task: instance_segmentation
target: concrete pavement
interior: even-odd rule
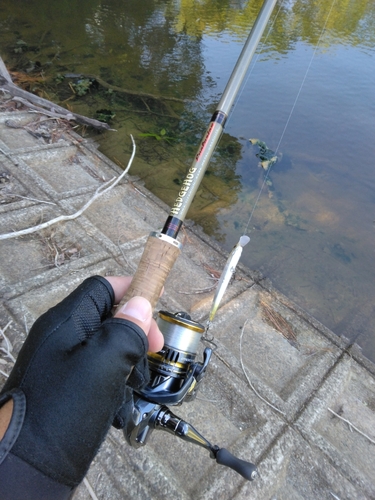
[[[86,477],[98,499],[187,499],[333,500],[375,499],[375,366],[362,355],[359,348],[338,337],[287,299],[258,274],[240,265],[234,282],[229,288],[212,330],[218,345],[197,399],[173,410],[192,424],[213,443],[226,447],[233,453],[258,465],[260,476],[251,484],[231,470],[216,464],[205,450],[164,433],[155,431],[146,447],[135,451],[126,444],[121,431],[112,429]],[[0,326],[12,345],[12,356],[6,355],[5,339],[0,336],[0,385],[4,381],[33,321],[72,290],[86,277],[95,274],[131,274],[135,269],[149,232],[161,228],[169,211],[164,204],[133,179],[127,178],[95,203],[78,218],[29,235],[0,242]],[[65,125],[25,111],[0,111],[0,234],[29,227],[63,214],[72,214],[85,204],[103,182],[120,173],[120,169],[98,151],[94,143],[68,131]],[[197,227],[188,223],[181,236],[184,249],[168,279],[165,292],[157,307],[173,312],[185,309],[197,322],[206,320],[213,292],[196,293],[213,285],[207,268],[221,271],[226,259],[225,253]],[[95,498],[83,483],[74,495],[76,500]]]

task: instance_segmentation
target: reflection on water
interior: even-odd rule
[[[375,339],[372,322],[374,316],[375,282],[373,225],[375,193],[375,102],[373,96],[375,73],[374,31],[375,7],[372,0],[324,2],[292,0],[277,3],[271,28],[262,43],[218,149],[205,177],[189,215],[229,250],[248,224],[252,240],[243,253],[243,259],[249,267],[261,270],[279,289],[337,333],[359,341],[368,357],[375,360]],[[115,116],[111,124],[119,131],[98,136],[102,151],[125,166],[131,149],[129,132],[135,136],[139,150],[133,172],[143,178],[147,187],[169,204],[173,202],[213,110],[218,101],[262,2],[241,0],[163,1],[70,0],[51,2],[45,0],[22,2],[3,0],[0,6],[0,30],[1,54],[10,66],[24,73],[24,85],[46,97],[62,101],[75,111],[94,116],[97,110],[110,110]],[[247,139],[257,137],[278,153],[280,159],[270,172],[270,183],[265,185],[250,221],[250,216],[264,180],[264,170],[258,166],[257,151]]]

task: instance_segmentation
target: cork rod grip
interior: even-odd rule
[[[165,282],[181,250],[181,244],[176,240],[161,233],[151,233],[148,238],[140,261],[135,275],[127,292],[119,305],[119,308],[131,298],[135,296],[141,296],[148,299],[154,310]]]

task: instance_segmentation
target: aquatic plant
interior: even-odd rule
[[[259,147],[259,151],[256,155],[260,160],[260,164],[264,170],[267,170],[273,166],[277,162],[278,158],[274,151],[268,148],[265,142],[253,138],[248,140],[254,145],[256,145]]]
[[[159,133],[150,133],[152,132],[146,133],[141,133],[140,132],[139,137],[146,137],[144,138],[150,137],[155,139],[158,141],[164,140],[168,142],[172,140],[177,140],[174,138],[166,135],[167,132],[164,128],[160,130]]]
[[[79,97],[86,95],[90,88],[92,84],[92,80],[90,79],[82,79],[75,82],[77,83],[72,83],[70,84],[76,95],[81,96]]]

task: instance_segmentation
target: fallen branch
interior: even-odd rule
[[[186,291],[182,291],[180,290],[176,292],[180,294],[190,295],[197,294],[201,294],[210,292],[216,288],[217,287],[217,283],[214,283],[214,284],[210,286],[203,289],[194,289],[191,291],[190,292]]]
[[[0,75],[4,77],[8,82],[12,83],[12,80],[10,75],[1,57],[0,58]]]
[[[125,170],[117,178],[113,178],[109,181],[104,184],[97,189],[93,197],[79,210],[75,213],[71,215],[63,215],[51,220],[33,227],[22,230],[4,234],[0,236],[0,240],[15,238],[21,236],[27,235],[46,228],[50,226],[59,222],[65,221],[72,220],[78,217],[97,199],[101,196],[109,191],[120,182],[129,170],[134,158],[136,150],[135,142],[132,135],[130,135],[133,145],[133,149],[131,157]]]
[[[3,338],[5,342],[6,348],[0,347],[0,352],[2,352],[9,358],[12,363],[15,363],[15,359],[11,352],[13,349],[13,347],[11,343],[5,334],[6,329],[11,325],[13,321],[11,320],[5,325],[4,329],[0,327],[0,334]],[[9,374],[0,369],[0,373],[3,377],[7,379],[9,378]]]
[[[65,119],[69,121],[73,120],[80,124],[93,127],[100,130],[112,130],[108,124],[98,120],[92,119],[76,113],[71,112],[64,108],[47,100],[22,89],[18,87],[9,79],[11,77],[7,71],[4,63],[0,56],[0,91],[7,92],[12,96],[12,99],[17,98],[23,99],[34,107],[44,113],[54,113],[58,115],[57,117]],[[21,101],[26,105],[26,102]]]
[[[0,193],[2,196],[15,197],[27,200],[34,201],[41,203],[49,204],[52,205],[56,205],[56,203],[48,201],[37,199],[16,194],[8,193]]]
[[[285,416],[285,412],[284,412],[272,404],[259,394],[253,385],[249,377],[246,372],[242,357],[242,340],[243,334],[247,323],[247,319],[242,328],[240,339],[240,361],[243,372],[249,384],[249,385],[255,394],[265,403],[279,413]]]
[[[98,498],[95,493],[94,490],[86,477],[85,477],[83,481],[84,484],[88,491],[90,495],[93,500],[98,500]]]
[[[213,351],[213,353],[221,362],[227,366],[227,368],[232,369],[231,365],[221,356],[219,354],[217,351]]]
[[[345,422],[349,425],[350,430],[354,429],[354,430],[360,434],[368,440],[373,444],[375,444],[375,440],[374,440],[367,435],[359,429],[348,420],[342,417],[331,409],[329,408],[327,408],[334,416]]]
[[[152,94],[143,92],[139,92],[127,89],[110,84],[98,76],[91,74],[79,74],[74,76],[87,79],[95,80],[102,86],[107,89],[141,98],[150,98],[156,101],[172,101],[177,102],[184,103],[187,101],[185,100],[174,97],[159,96]]]
[[[15,360],[15,359],[11,352],[13,348],[9,340],[5,334],[6,329],[11,325],[12,321],[11,319],[4,328],[0,328],[0,334],[3,339],[4,339],[5,343],[5,349],[4,347],[0,347],[0,352],[3,352],[14,364]]]
[[[13,101],[21,103],[23,106],[27,107],[33,111],[30,112],[36,112],[50,117],[56,119],[64,119],[68,121],[75,120],[73,113],[67,112],[67,114],[58,113],[55,108],[47,110],[30,102],[26,98],[14,96],[12,99]],[[87,120],[91,120],[88,117]]]
[[[100,77],[96,75],[92,74],[67,74],[66,77],[79,77],[85,79],[94,80],[100,85],[108,90],[133,96],[141,99],[146,108],[148,113],[152,113],[151,109],[148,106],[144,99],[151,99],[162,104],[167,110],[170,116],[173,118],[179,119],[180,117],[176,114],[167,101],[170,101],[182,103],[186,103],[188,101],[174,97],[158,96],[153,94],[131,90],[116,86],[109,83],[104,80]]]
[[[9,153],[5,151],[1,148],[0,149],[0,153],[1,153],[5,156],[10,160],[13,161],[16,166],[18,166],[18,162],[12,158],[12,157]]]
[[[339,497],[332,492],[331,491],[329,492],[334,499],[335,497],[335,500],[341,500]]]

